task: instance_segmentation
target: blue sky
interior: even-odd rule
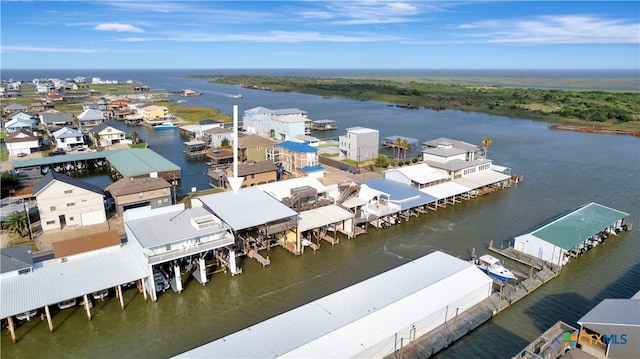
[[[387,1],[365,0],[321,1],[54,1],[1,1],[0,67],[9,69],[82,68],[350,68],[473,69],[545,69],[638,68],[640,61],[640,3],[636,1],[536,1]]]

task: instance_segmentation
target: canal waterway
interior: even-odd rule
[[[24,78],[47,77],[100,76],[104,79],[139,80],[152,87],[173,90],[188,88],[203,92],[202,96],[187,99],[184,106],[211,106],[231,115],[233,103],[240,105],[240,112],[258,105],[274,109],[296,107],[307,111],[310,119],[335,119],[340,130],[317,134],[321,137],[336,137],[350,126],[365,126],[379,129],[381,137],[400,135],[425,141],[442,136],[477,144],[486,136],[494,139],[487,154],[496,164],[511,167],[515,174],[524,176],[524,182],[513,187],[415,218],[385,230],[375,230],[351,240],[344,239],[336,246],[323,244],[321,250],[296,257],[278,247],[270,251],[271,265],[264,268],[252,259],[241,259],[242,275],[216,273],[204,287],[194,280],[187,281],[184,293],[163,293],[157,302],[145,303],[136,290],[125,291],[125,311],[114,298],[96,304],[89,322],[81,307],[61,311],[54,316],[55,333],[50,334],[46,322],[38,319],[23,323],[17,330],[19,342],[14,345],[4,330],[1,341],[0,354],[7,358],[84,358],[88,357],[155,358],[169,357],[251,325],[437,250],[467,258],[472,248],[482,254],[492,239],[496,246],[507,245],[513,238],[566,211],[586,203],[595,202],[630,213],[628,220],[635,223],[634,229],[608,240],[563,268],[561,275],[439,354],[438,358],[502,358],[512,356],[558,320],[572,324],[604,298],[628,298],[640,289],[640,140],[635,137],[548,130],[546,123],[451,110],[441,111],[397,109],[384,104],[288,93],[275,93],[180,78],[183,72],[136,72],[115,78],[90,72],[83,74],[70,71],[70,75],[43,74]],[[181,167],[183,175],[182,194],[192,187],[208,188],[204,160],[189,162],[182,152],[182,142],[177,131],[156,131],[131,126],[126,133],[135,130],[156,151]],[[241,92],[245,99],[231,98]],[[283,331],[283,336],[296,334]]]

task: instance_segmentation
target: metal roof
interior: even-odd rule
[[[395,135],[393,136],[385,137],[384,139],[385,141],[394,142],[396,139],[405,140],[411,145],[415,145],[420,141],[417,139],[403,136]]]
[[[457,183],[453,181],[447,182],[419,189],[423,192],[438,199],[442,199],[458,195],[464,193],[471,191],[469,188]]]
[[[282,201],[284,197],[289,197],[291,194],[291,189],[307,186],[314,188],[319,193],[324,193],[328,191],[327,187],[315,178],[307,177],[300,177],[279,181],[256,186],[279,201]]]
[[[393,351],[393,335],[409,328],[415,323],[420,334],[442,323],[440,317],[452,318],[457,308],[463,310],[488,297],[491,290],[492,280],[473,265],[442,252],[437,251],[302,306],[177,356],[187,358],[221,357],[230,358],[273,358],[283,356],[287,357],[334,358],[362,356],[364,352],[383,346],[383,352],[390,347]],[[444,313],[449,307],[449,314]],[[417,324],[424,320],[423,325]]]
[[[150,215],[139,218],[125,220],[125,225],[132,233],[143,248],[152,248],[188,239],[226,231],[230,228],[225,224],[220,221],[220,226],[216,226],[202,229],[197,229],[191,222],[192,219],[209,216],[214,220],[219,220],[213,214],[202,207],[196,207],[185,209],[177,207],[175,211],[162,210],[160,214],[155,214],[153,210],[149,211],[147,208],[133,209],[131,211],[147,211]]]
[[[56,259],[35,263],[32,272],[2,280],[0,284],[0,318],[4,318],[46,306],[55,304],[65,300],[79,297],[86,294],[128,283],[149,276],[145,268],[137,260],[133,251],[126,245],[68,257],[66,261]]]
[[[66,155],[50,156],[46,157],[22,160],[14,160],[13,165],[14,168],[23,168],[54,164],[55,163],[60,163],[70,161],[77,161],[90,160],[102,158],[108,158],[111,154],[126,150],[111,150],[109,151],[84,151],[86,152],[72,154],[68,153]]]
[[[88,191],[98,193],[96,194],[104,195],[104,191],[99,187],[95,185],[89,183],[76,178],[71,177],[54,171],[50,171],[33,187],[32,192],[34,196],[39,195],[41,191],[45,189],[51,183],[55,180],[56,181],[62,182],[75,187],[81,188]]]
[[[354,214],[336,205],[329,205],[305,211],[299,212],[300,220],[298,226],[298,230],[301,232],[335,223],[354,218]]]
[[[232,191],[219,193],[198,197],[199,200],[217,216],[232,227],[236,231],[266,224],[272,222],[298,216],[297,212],[288,207],[259,188],[255,187],[247,187],[239,190],[237,194]]]
[[[534,236],[564,249],[569,250],[606,228],[614,224],[630,214],[623,212],[595,203],[589,203],[557,219],[530,233]]]
[[[17,247],[9,248],[4,248],[0,249],[0,273],[4,273],[17,271],[30,268],[33,266],[33,259],[32,257],[31,246],[21,246]]]
[[[605,299],[597,305],[576,322],[579,324],[588,328],[590,324],[611,325],[623,325],[636,326],[640,327],[640,299]]]
[[[154,172],[179,171],[180,167],[153,151],[147,148],[142,149],[126,149],[109,154],[107,158],[110,163],[114,167],[125,177],[142,175]]]
[[[366,185],[375,190],[389,194],[389,201],[400,206],[401,210],[405,210],[427,204],[438,200],[434,197],[422,192],[414,187],[390,180],[381,178],[365,182]]]
[[[453,180],[456,183],[462,186],[469,188],[470,190],[480,188],[488,185],[506,180],[511,177],[508,175],[491,170],[487,170]]]
[[[409,165],[411,166],[401,167],[385,171],[385,177],[389,174],[395,172],[401,174],[410,180],[417,183],[422,184],[428,183],[445,179],[448,179],[450,176],[442,170],[436,169],[424,163],[418,163],[420,164]]]
[[[294,142],[292,141],[285,141],[276,144],[277,147],[285,148],[286,149],[293,152],[304,153],[315,153],[318,151],[317,148],[311,146],[305,143]]]

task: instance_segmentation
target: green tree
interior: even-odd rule
[[[394,148],[394,152],[398,151],[397,152],[396,159],[396,163],[399,161],[401,148],[402,144],[402,140],[400,137],[396,137],[396,138],[393,143]]]
[[[225,137],[225,138],[222,139],[221,143],[221,147],[227,147],[231,144],[230,143],[229,139]]]
[[[10,193],[13,190],[20,186],[20,180],[15,176],[9,174],[5,172],[5,173],[0,174],[0,187],[2,190],[2,197],[4,197]]]
[[[4,223],[6,228],[9,232],[17,233],[21,236],[25,235],[23,234],[27,229],[27,219],[25,214],[15,211],[9,215]]]
[[[100,149],[100,138],[101,138],[99,133],[97,132],[92,132],[95,145],[98,150]]]
[[[379,154],[377,158],[375,159],[374,164],[377,167],[382,168],[386,168],[388,167],[390,162],[388,156],[387,156],[383,154]]]
[[[139,140],[139,137],[136,131],[132,131],[129,136],[135,145],[136,144],[137,144]]]
[[[482,141],[482,146],[484,150],[484,158],[486,159],[489,146],[492,144],[492,139],[489,137],[485,137]]]
[[[410,146],[408,140],[404,139],[400,141],[400,149],[404,152],[404,156],[403,159],[406,160],[407,152],[409,150]]]

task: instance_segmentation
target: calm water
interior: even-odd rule
[[[139,72],[119,75],[71,72],[67,75],[42,74],[22,78],[45,77],[100,76],[104,79],[139,80],[155,88],[173,89],[190,88],[205,93],[197,98],[189,99],[184,105],[217,107],[230,115],[236,101],[241,111],[257,106],[280,108],[296,107],[308,111],[310,119],[335,119],[340,129],[323,136],[336,137],[347,127],[361,125],[380,129],[381,136],[402,135],[423,141],[439,137],[448,137],[478,144],[487,135],[494,139],[488,154],[496,164],[512,167],[515,174],[524,175],[524,182],[512,188],[419,217],[383,231],[371,230],[368,234],[295,257],[277,247],[271,253],[272,265],[264,268],[252,260],[242,260],[243,275],[233,277],[226,273],[216,273],[205,287],[189,280],[183,293],[165,293],[154,303],[145,303],[136,291],[125,292],[127,307],[123,312],[114,298],[100,303],[92,310],[93,319],[88,322],[82,308],[66,310],[54,316],[55,334],[48,333],[46,321],[33,320],[18,328],[19,343],[13,346],[8,335],[2,335],[1,356],[9,358],[68,357],[167,357],[220,337],[437,250],[465,258],[473,247],[480,252],[492,241],[505,245],[516,236],[560,213],[589,202],[596,202],[630,213],[628,220],[636,223],[634,230],[611,239],[564,268],[561,276],[547,284],[440,354],[439,358],[509,358],[559,319],[572,324],[604,298],[628,298],[640,289],[640,140],[629,136],[598,135],[548,130],[545,123],[456,111],[403,110],[368,102],[321,98],[316,96],[244,90],[237,87],[180,79],[182,72]],[[207,188],[206,167],[203,162],[187,162],[182,152],[182,142],[176,131],[146,132],[140,127],[127,129],[138,131],[151,148],[182,167],[184,181],[182,192],[192,185],[200,189]],[[245,98],[237,101],[229,96],[242,91]]]

